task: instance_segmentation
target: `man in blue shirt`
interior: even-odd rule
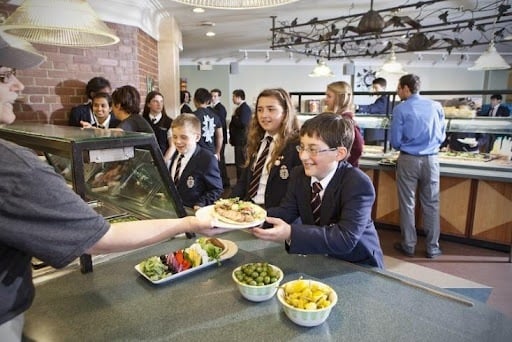
[[[397,243],[393,246],[405,255],[413,257],[417,240],[415,222],[416,188],[420,192],[419,197],[423,214],[423,228],[426,234],[426,257],[434,258],[442,254],[439,244],[440,227],[439,204],[439,188],[440,176],[439,171],[438,150],[446,135],[443,109],[439,103],[423,97],[419,95],[420,83],[419,77],[412,74],[401,76],[397,89],[397,93],[402,101],[393,111],[390,132],[391,136],[390,141],[393,148],[401,152],[397,162],[396,178],[397,182],[400,214],[400,224],[402,235],[402,242]]]

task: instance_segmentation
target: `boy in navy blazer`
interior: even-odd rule
[[[197,144],[200,138],[201,130],[201,124],[198,118],[193,114],[184,113],[177,116],[173,121],[171,126],[172,132],[172,140],[176,150],[171,158],[170,165],[170,170],[171,178],[175,183],[177,189],[185,206],[196,210],[204,206],[210,205],[220,198],[223,191],[223,186],[217,159],[210,151],[202,148]]]
[[[252,229],[253,234],[260,239],[285,242],[286,249],[289,253],[300,254],[327,254],[333,257],[358,264],[384,268],[383,255],[378,236],[371,217],[372,206],[375,199],[374,187],[368,176],[358,168],[354,168],[346,161],[354,139],[354,129],[352,123],[340,116],[329,113],[322,113],[304,123],[300,131],[300,144],[297,148],[303,165],[295,168],[292,172],[286,195],[279,206],[267,210],[267,222],[274,226],[268,229],[258,228]],[[321,204],[316,216],[312,207],[312,190],[317,182],[321,184]],[[301,223],[296,223],[299,217]]]

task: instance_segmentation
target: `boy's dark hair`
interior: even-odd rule
[[[300,130],[300,137],[305,136],[316,137],[325,142],[330,148],[340,147],[344,147],[350,152],[354,139],[354,125],[352,120],[346,119],[340,115],[332,113],[324,112],[304,122]]]
[[[245,100],[245,92],[241,89],[238,89],[234,90],[232,94],[236,97],[238,97],[242,99],[243,100]]]
[[[191,96],[189,91],[185,90],[181,90],[180,93],[180,103],[184,103],[185,101],[185,95],[188,94],[190,100],[191,100]]]
[[[187,113],[183,113],[179,115],[172,121],[171,128],[182,127],[186,125],[187,124],[191,125],[195,132],[199,134],[200,134],[201,130],[201,123],[199,119],[193,114]]]
[[[109,105],[109,107],[112,107],[112,98],[110,94],[103,92],[98,92],[97,94],[96,92],[92,98],[92,100],[93,100],[97,98],[105,98],[107,101]]]
[[[194,96],[194,101],[200,104],[207,104],[211,102],[212,97],[210,91],[204,88],[199,88],[195,91]]]
[[[499,101],[502,101],[502,95],[498,94],[494,94],[489,98],[491,99],[495,99]]]
[[[140,95],[137,89],[130,85],[125,85],[115,90],[112,95],[113,105],[119,104],[121,108],[125,111],[130,114],[139,114],[140,110]]]
[[[399,85],[402,89],[405,86],[407,86],[412,94],[415,94],[419,92],[421,84],[420,78],[416,75],[412,74],[408,74],[403,76],[399,79]]]
[[[220,89],[216,88],[213,89],[209,92],[212,93],[218,93],[219,97],[223,96],[222,95],[222,93]]]
[[[378,77],[373,80],[372,84],[379,84],[381,87],[386,88],[387,84],[387,83],[386,79],[382,78],[383,77]]]
[[[111,85],[109,81],[103,77],[95,77],[91,79],[90,79],[86,86],[86,94],[89,99],[92,99],[94,93],[98,92],[102,90],[107,87],[111,90]]]

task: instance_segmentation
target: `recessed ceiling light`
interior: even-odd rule
[[[203,8],[199,7],[195,7],[193,10],[194,13],[204,13],[205,11]]]
[[[206,36],[211,37],[215,36],[216,35],[215,32],[211,31],[207,31],[209,32],[206,32]]]

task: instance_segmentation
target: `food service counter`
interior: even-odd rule
[[[512,206],[512,167],[506,167],[492,162],[476,163],[457,163],[445,161],[441,161],[440,168],[441,175],[440,184],[440,205],[441,233],[446,236],[454,237],[458,240],[496,248],[510,250],[509,262],[512,261]],[[377,158],[361,158],[359,167],[366,172],[373,181],[376,192],[376,199],[372,214],[374,221],[378,224],[399,227],[399,211],[395,171],[395,167],[379,165]],[[417,205],[416,218],[417,226],[422,227],[421,211]]]
[[[134,266],[147,257],[167,253],[191,244],[191,240],[175,239],[119,257],[97,265],[93,273],[83,274],[76,271],[38,285],[33,306],[26,313],[25,335],[28,340],[43,341],[153,341],[192,340],[227,341],[231,340],[286,341],[343,341],[510,341],[512,337],[512,320],[483,303],[475,302],[451,292],[426,285],[415,287],[415,282],[393,277],[390,272],[373,270],[323,256],[288,255],[283,245],[257,240],[245,231],[234,231],[220,236],[237,243],[239,250],[231,259],[168,283],[155,286],[136,272]],[[295,325],[285,315],[275,297],[266,302],[254,303],[243,299],[231,277],[232,270],[241,264],[263,260],[271,262],[281,268],[285,274],[283,282],[296,279],[301,276],[308,279],[317,279],[330,285],[337,292],[339,299],[326,322],[318,327],[306,328]]]

